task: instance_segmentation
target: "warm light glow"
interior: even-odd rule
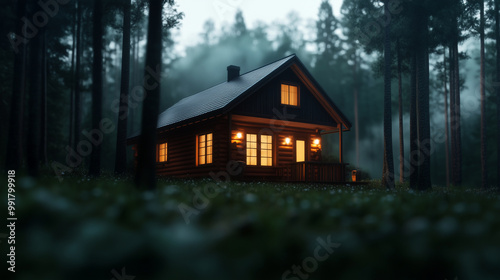
[[[320,140],[319,139],[315,139],[314,142],[315,145],[319,145],[320,144]]]
[[[198,136],[198,165],[210,164],[212,163],[213,155],[213,135],[214,134],[210,133],[209,134],[205,134],[201,135]]]
[[[299,87],[290,85],[282,84],[281,87],[281,104],[287,105],[298,106],[298,88]]]
[[[247,165],[257,165],[257,134],[246,134],[246,161]]]
[[[261,135],[261,166],[272,166],[272,136],[270,135]]]
[[[303,140],[297,140],[296,143],[296,162],[304,162],[305,160],[305,141]]]
[[[241,132],[239,132],[236,134],[236,138],[238,139],[241,139],[243,136]]]
[[[287,137],[286,139],[285,137],[285,144],[289,145],[291,143],[291,139]]]

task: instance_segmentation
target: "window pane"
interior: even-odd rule
[[[282,84],[281,87],[281,103],[284,104],[289,104],[289,98],[288,100],[289,90],[289,86],[287,85]]]
[[[255,134],[247,134],[247,141],[246,146],[247,144],[246,152],[247,160],[247,165],[257,165],[257,135]]]
[[[268,135],[261,135],[261,165],[264,166],[272,166],[272,136]]]
[[[298,90],[296,86],[290,86],[290,103],[288,104],[296,106],[298,105],[297,95],[297,92]]]
[[[158,162],[166,162],[167,160],[167,143],[163,143],[158,145]]]
[[[305,161],[305,141],[303,140],[297,140],[296,143],[296,160],[297,162],[301,162]]]

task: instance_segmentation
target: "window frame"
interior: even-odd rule
[[[164,164],[168,163],[169,159],[168,154],[168,141],[164,141],[166,142],[159,143],[157,144],[156,155],[156,163],[163,164]],[[160,160],[161,155],[160,154],[160,153],[162,149],[161,146],[164,145],[165,145],[165,160],[163,161]]]
[[[201,166],[212,165],[214,161],[213,159],[214,153],[214,136],[213,132],[207,132],[205,133],[201,133],[196,135],[196,166]],[[200,153],[201,148],[204,148],[204,153],[205,161],[204,163],[200,163],[200,157],[202,156]],[[204,144],[205,143],[204,147],[200,147],[201,144],[200,139],[203,135],[205,138]],[[211,135],[211,146],[207,145],[208,139],[207,141],[208,135]],[[208,154],[207,149],[208,151],[208,147],[211,147],[211,152],[212,153]],[[207,156],[210,155],[210,160],[211,160],[208,164],[207,160]]]
[[[274,139],[274,135],[270,134],[250,133],[246,133],[245,138],[244,136],[245,142],[245,162],[248,166],[255,166],[267,168],[275,166],[275,158],[276,158],[274,145],[275,141]],[[270,145],[270,149],[265,149],[270,151],[270,157],[265,157],[270,159],[271,165],[262,165],[262,139],[264,135],[270,137],[270,143],[265,143]],[[250,148],[256,150],[255,156],[252,156],[252,158],[255,158],[256,165],[251,165],[248,163],[249,157],[248,158],[249,145],[248,136],[255,135],[256,139],[255,144],[255,148]]]
[[[280,83],[279,90],[279,94],[280,104],[283,106],[288,106],[293,108],[297,108],[300,107],[300,85],[297,83],[282,81]],[[282,86],[285,85],[289,87],[291,87],[292,86],[297,88],[297,105],[295,105],[283,103],[282,94]],[[288,99],[290,99],[290,90],[288,90]]]

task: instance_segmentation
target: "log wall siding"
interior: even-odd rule
[[[304,129],[294,128],[274,129],[270,126],[266,126],[262,124],[249,123],[238,121],[231,122],[231,150],[230,154],[231,156],[230,160],[241,161],[246,163],[246,134],[257,134],[259,139],[257,148],[259,149],[260,145],[260,135],[273,135],[273,167],[264,166],[260,166],[260,154],[258,150],[258,165],[256,166],[246,166],[244,173],[244,178],[256,177],[256,179],[281,179],[280,168],[289,164],[296,162],[296,140],[305,140],[306,150],[306,161],[313,160],[313,156],[317,149],[312,149],[311,145],[314,139],[321,139],[321,135],[316,133],[314,129]],[[240,139],[236,139],[237,132],[241,132],[243,137]],[[290,144],[285,143],[285,138],[291,138]]]
[[[165,132],[160,132],[158,136],[158,143],[168,142],[168,148],[167,155],[169,160],[165,163],[157,163],[157,174],[161,176],[169,176],[182,178],[185,177],[209,177],[210,172],[218,173],[225,170],[228,160],[228,145],[229,133],[227,116],[205,121],[181,128]],[[213,156],[211,164],[202,165],[196,166],[197,158],[197,135],[204,134],[213,133],[212,152]]]
[[[246,166],[241,177],[245,179],[254,179],[279,180],[282,175],[279,169],[283,167],[296,162],[296,140],[304,140],[306,150],[305,161],[315,161],[316,153],[321,144],[317,147],[313,147],[314,139],[321,139],[321,135],[315,132],[314,128],[308,129],[287,127],[278,129],[264,124],[249,123],[240,121],[230,121],[229,117],[225,116],[165,132],[160,132],[158,136],[158,144],[168,142],[167,162],[157,163],[157,172],[159,176],[167,176],[183,178],[188,177],[210,177],[210,172],[218,173],[226,170],[229,161],[238,161],[246,163],[246,135],[250,133],[258,135],[258,166]],[[197,166],[197,135],[213,133],[213,159],[211,164]],[[273,159],[273,166],[260,166],[260,135],[272,135]],[[238,140],[236,136],[239,131],[243,136]],[[285,138],[290,138],[290,144],[285,143]]]

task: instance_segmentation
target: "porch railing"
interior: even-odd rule
[[[346,166],[349,164],[343,163],[312,162],[310,161],[307,162],[298,162],[285,165],[280,168],[278,175],[282,177],[285,181],[308,182],[346,182]]]

